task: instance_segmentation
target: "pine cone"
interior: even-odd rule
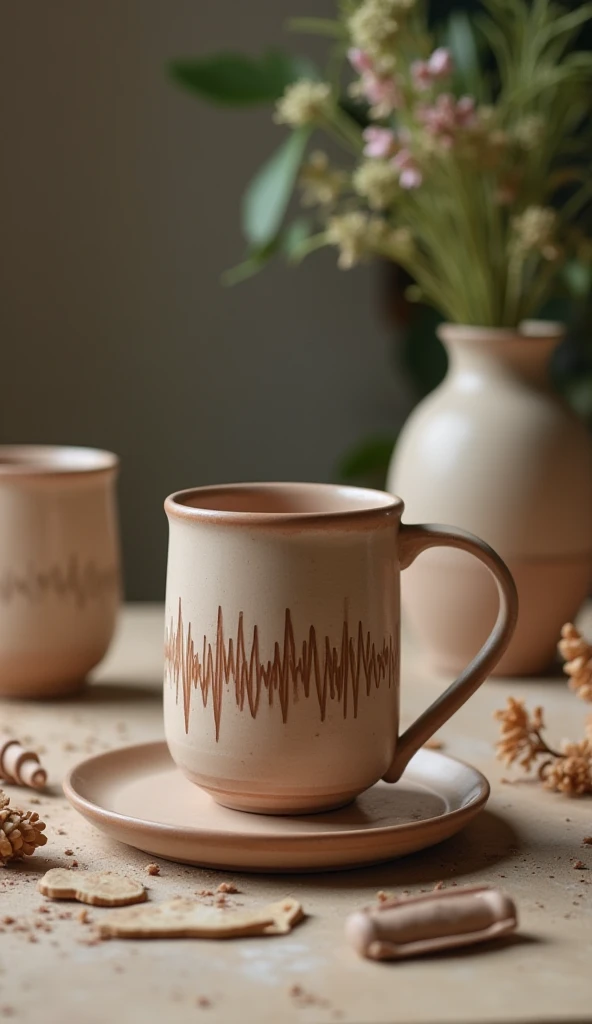
[[[0,789],[0,866],[5,866],[8,861],[33,854],[36,848],[46,844],[47,838],[43,833],[46,827],[44,822],[40,821],[38,813],[30,811],[23,811],[9,806],[9,798]]]
[[[583,700],[592,702],[592,644],[588,643],[570,622],[563,626],[561,634],[562,638],[558,646],[559,652],[565,660],[564,671],[569,677],[569,687]]]

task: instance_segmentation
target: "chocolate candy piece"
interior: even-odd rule
[[[360,955],[377,960],[406,958],[485,941],[508,934],[517,927],[516,909],[512,900],[499,890],[486,887],[471,887],[452,891],[436,891],[432,893],[389,901],[350,915],[346,923],[346,938]]]

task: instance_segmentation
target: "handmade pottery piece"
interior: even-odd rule
[[[173,759],[189,779],[205,789],[221,804],[242,810],[274,814],[308,813],[342,806],[379,780],[398,781],[412,755],[476,690],[505,650],[516,619],[516,592],[509,572],[496,554],[475,537],[453,528],[402,525],[403,501],[383,492],[331,485],[275,483],[203,488],[176,493],[165,501],[170,527],[166,612],[164,707],[166,737]],[[399,575],[423,550],[436,546],[452,547],[473,554],[490,570],[498,586],[500,606],[498,620],[477,658],[455,683],[399,738]]]
[[[480,772],[443,754],[422,749],[412,758],[401,781],[395,785],[379,782],[347,807],[327,813],[291,817],[246,814],[219,806],[206,792],[191,783],[175,766],[163,741],[122,748],[92,757],[77,765],[67,777],[63,787],[68,800],[86,819],[110,837],[158,857],[210,868],[264,872],[344,869],[387,860],[431,846],[455,834],[475,816],[487,801],[490,786]]]
[[[498,889],[472,886],[448,891],[438,891],[389,900],[350,915],[346,923],[346,938],[361,956],[378,960],[396,960],[431,954],[458,947],[492,941],[510,934],[517,928],[517,914],[514,902]]]
[[[120,595],[119,551],[114,489],[118,460],[112,453],[83,448],[0,446],[0,697],[58,697],[78,689],[91,668],[101,660],[112,637]]]
[[[495,675],[542,674],[552,661],[562,624],[573,619],[592,584],[592,441],[585,427],[554,394],[548,379],[548,360],[564,334],[560,325],[529,322],[519,332],[442,324],[438,332],[448,351],[451,366],[445,381],[414,410],[397,443],[388,478],[388,489],[404,494],[408,516],[422,521],[427,515],[475,532],[493,546],[507,562],[517,584],[520,606],[518,626],[506,653],[493,669]],[[403,608],[432,669],[448,674],[457,672],[478,650],[495,620],[498,599],[490,575],[463,552],[430,552],[405,575],[402,587]]]

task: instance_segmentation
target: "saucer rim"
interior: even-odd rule
[[[155,740],[119,747],[93,755],[79,762],[68,771],[62,785],[64,793],[70,804],[88,820],[149,830],[171,838],[204,839],[216,839],[222,835],[225,842],[239,841],[248,838],[250,842],[268,843],[270,838],[269,834],[226,830],[196,826],[171,825],[106,809],[81,794],[75,784],[75,777],[81,770],[126,754],[143,750],[146,754],[166,751],[169,756],[165,740]],[[486,805],[491,792],[490,783],[480,770],[460,759],[441,752],[423,748],[411,759],[410,766],[419,754],[433,763],[452,763],[466,769],[474,775],[475,793],[461,806],[449,811],[413,822],[406,822],[365,829],[340,829],[332,831],[283,832],[273,838],[282,842],[298,845],[311,843],[334,844],[346,838],[373,836],[378,837],[399,832],[409,833],[428,828],[444,820],[452,824],[464,817],[472,818]],[[315,815],[264,815],[241,811],[234,811],[249,818],[260,818],[284,820],[288,818],[310,818]]]

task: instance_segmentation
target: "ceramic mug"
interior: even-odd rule
[[[166,607],[164,706],[166,739],[173,759],[187,777],[209,792],[218,803],[237,809],[273,814],[309,813],[342,806],[380,779],[396,782],[414,753],[478,688],[506,649],[517,619],[517,597],[512,577],[501,559],[488,545],[464,531],[443,526],[402,524],[403,501],[381,491],[329,485],[269,483],[206,487],[178,492],[165,500],[170,527]],[[468,551],[485,564],[497,581],[500,613],[491,635],[471,664],[413,725],[399,736],[400,574],[425,548],[445,546]]]
[[[120,570],[115,488],[118,460],[112,453],[85,448],[40,446],[0,446],[0,696],[21,697],[58,697],[77,690],[92,667],[101,660],[111,640],[120,599]]]

